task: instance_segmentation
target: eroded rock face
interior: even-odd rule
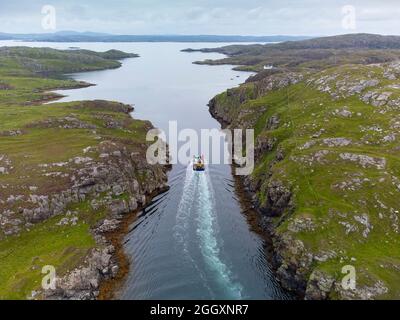
[[[383,282],[378,280],[371,286],[367,286],[357,287],[354,289],[344,289],[340,282],[336,282],[334,286],[335,291],[338,295],[340,299],[347,300],[373,300],[380,296],[385,295],[388,291],[388,289]]]
[[[31,195],[31,203],[37,205],[36,209],[25,209],[24,214],[27,221],[34,223],[41,221],[57,214],[61,214],[69,203],[86,199],[90,199],[93,210],[103,207],[108,208],[108,214],[106,219],[93,229],[96,241],[103,249],[93,249],[83,265],[70,272],[64,276],[57,278],[55,290],[48,290],[43,292],[45,299],[75,299],[79,300],[96,299],[99,293],[100,283],[105,279],[113,278],[117,274],[119,267],[113,255],[114,249],[106,239],[104,235],[118,229],[124,214],[133,212],[140,206],[144,206],[154,192],[166,188],[166,178],[165,168],[157,166],[150,166],[138,157],[134,157],[122,147],[114,143],[110,144],[108,142],[100,145],[98,152],[109,155],[101,159],[108,159],[101,163],[96,163],[89,157],[76,159],[72,162],[80,165],[80,169],[75,172],[71,189],[65,191],[60,194],[48,196]],[[145,171],[149,179],[140,184],[136,178],[138,167]],[[72,215],[60,220],[60,224],[76,223],[76,219]],[[126,196],[120,199],[114,198],[123,194]],[[91,152],[95,152],[97,148],[91,148]]]
[[[41,222],[53,216],[63,214],[69,204],[92,199],[96,204],[93,209],[106,206],[111,214],[122,214],[136,210],[139,204],[143,204],[143,197],[151,194],[165,185],[167,178],[163,168],[159,166],[150,166],[143,157],[132,156],[123,145],[106,141],[91,149],[92,157],[97,153],[108,156],[95,160],[91,157],[76,157],[64,163],[46,164],[39,165],[38,171],[44,171],[43,176],[47,177],[54,177],[55,168],[63,168],[62,177],[66,178],[66,182],[58,192],[44,194],[40,194],[40,189],[32,188],[28,195],[9,195],[2,202],[9,207],[9,211],[21,212],[19,219],[28,224]],[[3,214],[4,223],[0,225],[0,231],[10,234],[9,226],[13,224],[11,220],[7,221],[7,217]],[[142,183],[137,182],[138,173],[147,175],[149,179]],[[11,168],[7,161],[8,166],[2,174],[7,174]],[[123,199],[118,199],[122,194],[127,196]],[[3,161],[8,158],[3,156]],[[49,176],[49,172],[54,174]]]
[[[280,124],[280,120],[278,115],[273,115],[272,117],[267,120],[266,126],[266,130],[274,130],[278,128]]]
[[[368,104],[370,104],[376,107],[380,107],[385,105],[387,104],[389,99],[392,94],[391,92],[382,92],[368,91],[368,92],[362,95],[361,98],[362,101]]]
[[[284,90],[276,90],[291,82],[279,82],[280,74],[259,75],[241,87],[231,90],[228,97],[216,99],[211,109],[223,118],[228,128],[253,128],[256,122],[258,131],[255,148],[256,173],[242,179],[245,190],[249,192],[253,207],[260,211],[263,226],[271,236],[277,276],[283,287],[306,299],[375,299],[387,294],[398,295],[387,280],[366,269],[360,278],[362,282],[354,289],[344,289],[341,282],[340,268],[347,264],[356,266],[360,273],[359,256],[352,257],[348,245],[368,246],[372,237],[381,231],[382,239],[386,236],[394,239],[399,231],[399,212],[395,200],[400,184],[397,174],[392,169],[391,156],[400,150],[398,142],[400,100],[399,95],[400,86],[398,82],[388,82],[400,79],[399,63],[360,66],[346,65],[306,75],[302,83],[307,93],[295,95],[297,111],[284,110],[280,102],[285,100]],[[354,205],[354,210],[344,211],[334,202],[328,210],[322,208],[337,197],[341,203]],[[399,270],[398,261],[389,266],[377,265],[371,261],[370,266]],[[239,91],[243,98],[246,89],[253,93],[249,100],[238,99]],[[307,195],[307,182],[316,198]],[[379,190],[380,186],[389,190],[386,195]],[[305,100],[314,95],[319,98],[314,101]],[[290,138],[279,138],[284,131]],[[290,123],[289,118],[299,120],[294,124]],[[378,190],[373,196],[368,193],[372,190]],[[345,244],[341,243],[343,237],[349,241]],[[266,157],[272,153],[276,153],[276,157]],[[268,100],[270,90],[274,95]],[[274,102],[274,97],[279,97],[279,102]],[[333,197],[325,196],[332,191]]]
[[[318,90],[322,92],[330,94],[333,99],[336,100],[343,98],[347,98],[355,95],[359,95],[368,88],[372,88],[378,86],[380,82],[378,79],[370,78],[353,78],[351,70],[346,73],[342,74],[343,73],[324,74],[317,77],[312,77],[307,80],[308,85],[312,85]],[[360,69],[357,67],[353,67],[355,72],[356,72]]]
[[[62,277],[57,277],[55,281],[55,289],[45,290],[43,294],[45,299],[54,300],[89,300],[96,299],[99,294],[100,283],[104,279],[113,278],[118,270],[118,266],[114,259],[113,260],[114,247],[111,245],[103,249],[93,249],[86,259],[84,266],[74,269],[73,271]]]
[[[327,299],[333,288],[335,281],[335,279],[321,271],[315,269],[311,274],[309,278],[307,287],[305,295],[305,299],[310,300],[323,300]]]
[[[366,155],[349,153],[342,153],[338,156],[342,159],[358,163],[364,168],[369,167],[375,167],[380,170],[385,169],[386,165],[386,160],[385,158],[381,158],[371,157]]]
[[[0,137],[2,136],[9,137],[18,136],[23,134],[23,132],[21,130],[17,129],[18,130],[13,130],[1,131],[0,133]]]
[[[383,63],[374,65],[378,70],[368,72],[366,78],[360,75],[356,76],[352,74],[351,70],[347,70],[347,72],[322,75],[318,77],[312,77],[306,81],[308,84],[313,86],[318,90],[325,93],[329,93],[334,100],[356,96],[365,103],[378,108],[386,107],[390,110],[397,110],[400,106],[400,99],[396,93],[400,87],[397,82],[385,86],[381,85],[381,81],[373,77],[383,77],[388,80],[395,81],[399,78],[398,66],[400,62],[396,61],[391,63]],[[357,74],[363,67],[353,66],[353,70]],[[387,110],[380,110],[381,114],[387,112]]]
[[[330,147],[341,147],[350,145],[353,142],[349,139],[343,138],[326,138],[328,139],[324,139],[323,142],[324,144]]]
[[[96,129],[96,126],[93,125],[82,121],[78,119],[73,116],[65,116],[67,117],[59,118],[51,118],[34,123],[29,126],[31,128],[39,127],[42,128],[50,128],[71,129]]]
[[[275,138],[272,138],[264,136],[262,137],[258,137],[256,142],[255,151],[255,159],[257,160],[261,158],[267,151],[271,151],[274,147],[276,140]]]
[[[290,207],[290,203],[292,195],[291,191],[281,182],[277,180],[273,180],[269,182],[267,189],[267,202],[265,206],[264,210],[269,212],[273,215],[279,215],[281,214]]]
[[[277,233],[274,233],[274,242],[273,244],[275,253],[275,258],[278,265],[277,274],[283,287],[289,290],[296,292],[301,295],[304,295],[307,285],[307,277],[312,261],[312,254],[308,253],[304,246],[304,244],[299,240],[294,239],[287,234],[278,235]]]
[[[304,76],[302,73],[290,72],[283,72],[281,73],[273,74],[266,77],[256,82],[256,87],[257,95],[260,96],[264,95],[269,92],[274,90],[278,90],[297,83],[303,80]]]
[[[213,98],[209,103],[209,108],[210,112],[224,127],[241,128],[252,128],[258,120],[258,116],[262,114],[269,106],[264,106],[249,110],[241,109],[240,106],[247,101],[261,96],[271,91],[281,89],[299,82],[304,79],[304,75],[302,73],[290,72],[279,72],[266,75],[253,82],[250,78],[247,82],[246,86],[227,90],[226,95],[229,100],[222,103],[217,98]],[[276,129],[280,124],[279,116],[275,115],[270,118],[266,124],[271,130]]]

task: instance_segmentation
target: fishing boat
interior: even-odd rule
[[[205,171],[204,156],[194,156],[193,159],[193,170],[196,171]]]

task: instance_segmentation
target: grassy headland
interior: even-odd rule
[[[399,138],[400,120],[400,49],[400,38],[369,35],[349,35],[273,45],[237,46],[220,48],[215,51],[229,54],[228,58],[208,63],[216,64],[229,63],[244,65],[244,69],[260,71],[238,88],[228,90],[214,98],[210,104],[210,112],[225,125],[231,128],[254,128],[256,136],[256,168],[252,175],[243,181],[253,198],[255,204],[268,219],[268,228],[272,235],[278,276],[284,286],[309,299],[400,299],[400,239],[399,230],[400,206],[398,200],[400,193],[400,142]],[[356,289],[345,290],[342,285],[343,269],[347,264],[356,268]],[[272,69],[264,70],[263,65],[272,65]]]
[[[146,145],[145,134],[152,127],[149,122],[132,119],[129,114],[132,107],[115,102],[89,101],[42,105],[38,102],[54,97],[49,91],[62,88],[73,88],[87,85],[60,76],[65,73],[116,68],[122,65],[117,59],[137,56],[114,50],[102,53],[84,50],[62,51],[45,48],[37,49],[21,47],[0,48],[0,299],[23,299],[35,297],[76,298],[93,298],[97,296],[100,281],[115,276],[118,272],[118,265],[114,258],[114,249],[106,239],[105,234],[116,229],[123,214],[132,212],[147,201],[146,197],[164,185],[166,177],[161,167],[147,165],[144,157]],[[45,264],[55,266],[58,278],[56,290],[48,292],[41,291],[42,268]]]
[[[208,60],[195,62],[198,64],[217,65],[225,64],[238,65],[235,69],[246,71],[253,71],[258,72],[263,71],[265,66],[272,66],[279,69],[296,69],[300,70],[311,69],[311,70],[325,68],[331,66],[347,64],[363,64],[380,63],[395,60],[399,55],[400,45],[400,41],[399,37],[393,36],[385,36],[366,34],[351,34],[349,35],[328,37],[299,41],[289,41],[276,44],[232,45],[219,48],[206,48],[198,50],[188,49],[182,50],[189,52],[196,51],[205,52],[217,52],[227,55],[228,57],[216,60]]]

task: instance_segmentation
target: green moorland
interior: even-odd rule
[[[376,41],[368,45],[367,37],[361,35],[365,49],[354,48],[343,38],[338,37],[341,46],[346,46],[348,63],[338,61],[331,67],[331,60],[310,59],[295,66],[261,72],[239,87],[220,94],[210,104],[212,114],[230,128],[243,127],[256,129],[256,169],[244,182],[256,196],[257,205],[270,219],[278,265],[278,273],[284,286],[310,298],[351,299],[400,299],[400,203],[400,62],[400,52],[392,49],[375,49]],[[227,59],[249,64],[257,70],[261,59],[267,65],[269,52],[286,46],[282,44],[259,52],[255,61],[250,63],[242,46],[240,53]],[[345,290],[341,285],[342,268],[347,265],[354,266],[356,271],[356,289]],[[325,44],[323,39],[304,41],[310,58]],[[359,56],[368,57],[370,50],[384,61],[372,64],[368,58],[359,60]],[[325,46],[335,47],[329,37]],[[302,47],[301,41],[293,46]],[[353,42],[358,36],[351,36]]]
[[[105,69],[119,67],[121,62],[114,60],[136,56],[113,50],[102,54],[85,50],[65,51],[16,47],[14,48],[0,48],[0,299],[26,299],[32,296],[32,291],[39,289],[42,277],[41,270],[44,265],[52,265],[56,267],[59,276],[71,270],[81,263],[90,249],[96,245],[90,229],[107,214],[106,208],[100,205],[95,211],[90,205],[90,197],[69,205],[60,214],[50,217],[35,217],[31,219],[26,216],[24,211],[27,204],[33,205],[32,194],[41,195],[51,195],[68,188],[70,183],[68,177],[81,168],[78,161],[70,162],[77,157],[88,157],[86,151],[110,140],[114,145],[126,141],[132,151],[140,150],[150,123],[131,119],[127,112],[129,108],[118,103],[101,101],[87,102],[57,103],[42,105],[39,102],[54,96],[47,91],[55,89],[80,87],[84,84],[60,77],[62,73]],[[69,215],[75,216],[73,223],[60,224],[60,219]],[[90,156],[94,161],[99,158],[99,154],[91,152]],[[127,195],[120,194],[121,199]]]

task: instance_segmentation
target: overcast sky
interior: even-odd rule
[[[63,0],[0,0],[0,32],[21,33],[52,32],[42,28],[42,6],[51,4],[56,10],[56,31],[67,30],[103,32],[118,34],[200,34],[271,35],[279,34],[296,35],[327,35],[354,32],[365,32],[387,34],[400,34],[400,0],[209,0]],[[355,8],[356,29],[343,28],[344,15],[341,8],[349,4]]]

